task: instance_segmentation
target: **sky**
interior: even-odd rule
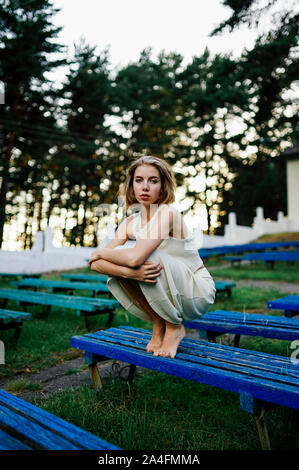
[[[185,63],[189,63],[193,56],[199,56],[207,47],[212,54],[221,53],[229,53],[237,57],[245,47],[250,49],[253,45],[257,34],[257,30],[249,30],[246,25],[234,33],[228,33],[212,38],[208,36],[214,27],[231,15],[231,9],[223,6],[220,0],[151,0],[54,0],[53,5],[62,10],[52,19],[55,24],[63,27],[58,39],[63,44],[68,45],[68,52],[71,57],[74,43],[78,43],[81,37],[85,37],[88,44],[96,46],[98,53],[109,46],[111,64],[115,67],[119,68],[139,59],[141,50],[152,46],[154,56],[162,51],[179,53],[184,57]]]

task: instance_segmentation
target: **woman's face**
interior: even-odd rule
[[[161,179],[159,171],[155,166],[151,165],[142,165],[137,167],[134,174],[133,183],[133,188],[136,199],[138,202],[146,206],[149,206],[157,202],[160,194],[161,188]]]

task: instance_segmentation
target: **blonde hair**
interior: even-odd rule
[[[175,197],[176,183],[173,171],[170,165],[166,161],[154,156],[142,156],[133,161],[127,170],[126,174],[126,178],[118,193],[119,196],[124,196],[126,205],[126,209],[137,202],[134,194],[133,183],[134,174],[137,167],[144,165],[151,165],[156,167],[159,172],[161,180],[161,192],[158,200],[158,204],[169,204],[175,202]]]

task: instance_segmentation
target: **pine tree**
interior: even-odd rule
[[[42,100],[41,96],[44,92],[42,85],[47,83],[45,73],[64,63],[63,59],[52,59],[52,55],[62,51],[62,47],[53,41],[61,29],[53,26],[51,20],[58,10],[54,8],[51,0],[5,0],[0,6],[0,79],[5,85],[5,104],[0,106],[0,122],[2,139],[1,156],[0,221],[0,247],[2,243],[4,225],[6,218],[7,198],[8,192],[13,190],[13,178],[15,163],[20,151],[24,150],[24,138],[30,134],[37,122],[32,119],[31,112],[34,107],[31,101],[39,95],[38,101]],[[46,110],[39,107],[39,114],[41,121],[39,125],[48,124]]]

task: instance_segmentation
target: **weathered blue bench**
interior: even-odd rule
[[[299,365],[294,364],[290,358],[237,348],[209,342],[184,338],[174,359],[156,356],[146,351],[146,346],[151,337],[151,331],[127,327],[119,327],[71,338],[71,345],[76,348],[85,351],[85,359],[90,368],[93,385],[99,392],[102,386],[97,367],[97,363],[109,359],[119,360],[132,365],[128,380],[133,381],[134,372],[137,366],[154,370],[171,375],[222,388],[240,394],[240,408],[254,415],[257,423],[262,449],[270,449],[270,443],[264,418],[264,414],[267,408],[276,405],[281,405],[295,410],[294,417],[296,425],[298,425],[299,395]]]
[[[294,263],[295,261],[299,261],[299,252],[295,251],[291,252],[292,251],[281,252],[276,252],[252,253],[241,256],[227,256],[223,259],[230,260],[233,265],[234,262],[238,262],[240,264],[241,261],[246,260],[251,262],[256,261],[263,261],[268,264],[273,269],[275,262],[283,262]]]
[[[231,262],[231,266],[234,266],[236,263],[239,267],[241,265],[241,261],[245,259],[243,255],[239,255],[241,256],[227,256],[223,259]]]
[[[99,293],[106,294],[110,297],[113,295],[106,285],[102,282],[92,282],[94,283],[86,282],[80,282],[58,281],[49,280],[35,279],[28,278],[23,280],[10,283],[19,289],[23,289],[27,287],[37,289],[49,289],[51,293],[61,292],[65,292],[72,293],[76,290],[80,290],[89,291],[91,296],[94,297]]]
[[[22,312],[2,309],[0,309],[0,329],[3,330],[14,328],[15,328],[15,339],[19,339],[18,338],[21,332],[22,325],[24,320],[28,320],[31,319],[31,314]]]
[[[113,318],[114,309],[120,306],[119,301],[112,299],[105,299],[54,294],[32,291],[26,291],[14,289],[0,289],[0,298],[4,299],[5,303],[9,300],[13,300],[24,306],[36,304],[46,306],[47,308],[46,314],[48,314],[52,306],[67,308],[76,310],[78,315],[83,315],[84,317],[86,328],[89,330],[88,316],[109,313],[107,325],[110,325]]]
[[[103,274],[89,275],[88,273],[87,275],[83,274],[62,274],[61,277],[70,281],[74,281],[91,282],[106,282],[108,278],[108,276]]]
[[[268,301],[267,306],[270,309],[284,310],[284,315],[287,317],[291,317],[295,315],[299,314],[299,295],[289,295],[280,299],[272,300]]]
[[[230,296],[231,298],[232,288],[236,286],[236,283],[231,281],[215,281],[216,294],[217,293],[222,292],[226,292],[229,298]]]
[[[120,450],[119,448],[62,419],[0,389],[0,450]]]
[[[229,245],[207,248],[203,248],[198,251],[201,257],[206,257],[218,255],[226,255],[230,253],[235,254],[249,252],[258,252],[270,250],[275,250],[285,248],[294,248],[298,249],[299,245],[299,242],[291,241],[287,242],[261,243],[263,242],[237,245]]]
[[[185,327],[199,330],[200,332],[204,331],[205,335],[201,334],[200,339],[206,338],[210,341],[215,341],[216,336],[221,334],[230,333],[235,335],[234,342],[234,346],[238,347],[241,335],[260,336],[268,338],[272,338],[291,341],[299,339],[299,320],[291,319],[283,317],[260,314],[244,313],[240,312],[216,310],[202,315],[200,319],[195,320],[184,323]]]

